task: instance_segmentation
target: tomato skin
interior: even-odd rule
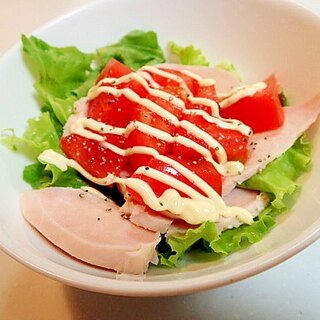
[[[92,175],[97,178],[103,178],[110,174],[119,175],[125,162],[125,158],[105,147],[99,142],[95,140],[90,139],[74,134],[70,135],[62,138],[60,142],[62,149],[68,158],[75,160],[82,167]],[[114,140],[117,139],[113,137]]]
[[[143,146],[151,148],[157,151],[162,155],[166,155],[171,153],[172,144],[168,142],[159,139],[155,137],[138,130],[139,129],[135,129],[131,131],[127,138],[127,146],[128,148],[136,146]],[[127,156],[129,166],[130,166],[134,172],[138,167],[147,165],[152,158],[152,156],[144,154],[132,154]]]
[[[245,124],[251,127],[254,133],[256,133],[274,130],[282,126],[284,121],[284,114],[279,95],[279,86],[275,73],[265,80],[267,87],[261,91],[252,96],[245,97],[225,108],[221,108],[220,113],[223,118],[231,118],[240,120]]]
[[[222,189],[222,179],[220,174],[216,170],[214,166],[203,158],[196,161],[190,161],[174,156],[169,157],[177,161],[196,174],[211,186],[217,193],[221,195]],[[193,183],[189,181],[186,177],[179,172],[169,164],[162,161],[158,159],[153,158],[149,162],[147,167],[155,169],[172,177],[182,182],[191,187],[206,197],[206,194],[198,187]],[[173,187],[143,174],[133,174],[132,177],[140,179],[148,184],[152,189],[157,197],[159,197],[168,189]],[[144,202],[140,194],[139,194],[132,189],[128,187],[128,192],[130,195],[132,200],[136,201],[138,203],[144,204]],[[177,190],[180,196],[190,198],[184,192]]]
[[[111,125],[119,127],[124,128],[128,125],[130,121],[132,116],[132,112],[137,104],[128,99],[123,95],[116,97],[107,93],[103,92],[93,99],[89,100],[88,117],[89,117],[101,122]]]
[[[168,86],[166,87],[162,87],[161,90],[162,90],[173,95],[174,96],[180,99],[185,103],[186,103],[189,95],[188,91],[184,88],[180,87],[174,87]],[[176,105],[175,107],[177,108]]]
[[[199,158],[195,161],[190,161],[186,158],[183,158],[179,156],[175,158],[178,161],[183,165],[193,172],[195,173],[206,182],[220,195],[222,194],[222,176],[218,172],[212,163],[211,163],[203,158],[204,157]],[[198,189],[200,193],[201,193],[205,194],[199,189]]]
[[[137,105],[137,107],[133,110],[132,115],[132,121],[136,121],[141,122],[149,126],[160,130],[170,134],[172,136],[175,132],[175,126],[169,121],[165,119],[158,114],[149,110],[149,109],[142,105]]]
[[[132,114],[132,121],[139,121],[151,127],[167,133],[172,136],[176,133],[176,128],[171,121],[162,117],[158,114],[149,110],[148,108],[142,105],[137,105]],[[127,147],[140,146],[146,146],[154,149],[163,155],[167,155],[171,153],[172,143],[161,140],[154,136],[152,136],[136,129],[135,129],[127,136]],[[182,115],[182,110],[168,101],[161,98],[149,95],[147,98],[180,119]],[[144,154],[133,154],[128,156],[128,163],[134,172],[139,166],[143,166],[148,164],[152,157]]]
[[[207,114],[212,115],[212,111],[211,107],[205,105],[199,104],[201,103],[194,104],[188,101],[186,104],[186,109],[193,109],[205,111]]]
[[[161,70],[176,76],[183,79],[183,80],[188,88],[192,93],[194,95],[196,94],[199,87],[199,85],[197,81],[191,77],[185,74],[178,70],[166,68],[158,68]],[[163,76],[155,73],[151,73],[152,78],[162,87],[180,87],[180,83],[178,81]]]
[[[245,162],[248,157],[248,151],[247,147],[249,142],[248,136],[244,135],[240,132],[236,130],[222,128],[215,124],[216,123],[209,122],[203,117],[200,115],[191,114],[187,114],[182,118],[188,121],[196,125],[196,126],[204,131],[217,141],[225,150],[229,161],[238,161]],[[196,160],[201,156],[198,152],[189,147],[184,146],[178,143],[174,143],[172,153],[176,155],[181,155],[186,158]],[[177,131],[178,134],[187,138],[199,144],[204,147],[209,149],[214,160],[217,161],[216,150],[213,148],[209,148],[208,144],[204,141],[196,137],[189,132],[183,128],[178,128]]]
[[[188,185],[205,196],[204,192],[170,165],[147,154],[130,154],[122,156],[113,152],[100,142],[82,137],[74,134],[61,138],[61,147],[68,157],[75,160],[86,170],[95,177],[102,178],[110,174],[123,177],[123,171],[127,172],[127,177],[136,177],[149,184],[158,198],[166,190],[173,187],[145,175],[133,173],[141,166],[147,166],[163,172]],[[147,107],[132,102],[123,95],[115,96],[103,92],[89,102],[88,117],[116,127],[125,128],[132,121],[137,121],[167,133],[173,137],[177,134],[189,138],[204,147],[209,148],[206,143],[178,125],[176,126],[170,121],[151,111]],[[191,148],[162,140],[141,131],[137,127],[127,134],[120,136],[108,133],[102,134],[106,142],[114,145],[124,150],[137,146],[152,148],[160,154],[174,159],[197,175],[221,195],[222,191],[222,178],[212,163],[208,161],[200,154]],[[206,120],[200,115],[184,113],[182,108],[171,102],[173,100],[150,95],[146,89],[137,81],[133,79],[125,83],[118,84],[106,83],[102,85],[120,89],[130,88],[142,98],[146,98],[155,103],[176,117],[179,121],[184,120],[189,121],[212,136],[226,149],[228,160],[239,160],[244,162],[247,158],[247,150],[248,138],[237,131],[224,129]],[[189,98],[190,90],[194,97],[206,98],[216,101],[218,100],[214,85],[206,86],[200,86],[196,80],[180,71],[163,69],[184,79],[188,88],[183,87],[176,81],[152,74],[153,78],[162,85],[159,89],[181,99],[186,105],[186,109],[199,109],[211,114],[211,107],[199,104],[191,105]],[[112,58],[105,67],[98,78],[97,83],[104,78],[117,78],[133,73],[131,69]],[[138,203],[144,204],[142,197],[129,187],[127,192],[131,194],[132,199]],[[272,78],[268,83],[268,87],[278,90]],[[217,160],[215,149],[210,150],[214,160]],[[188,197],[184,192],[178,191],[182,197]]]
[[[214,85],[209,85],[211,86],[201,86],[199,87],[197,92],[196,97],[200,97],[209,99],[213,100],[217,102],[218,100],[217,93],[216,95],[216,90]]]
[[[177,117],[178,121],[179,120],[181,119],[183,114],[182,112],[182,108],[181,108],[174,104],[160,97],[153,96],[148,94],[147,99],[157,104],[164,109],[172,114]],[[171,89],[170,88],[171,93],[176,92],[178,91]]]
[[[96,81],[96,84],[101,80],[106,77],[111,78],[118,78],[125,75],[129,74],[134,71],[133,70],[127,66],[123,64],[117,60],[113,58],[111,58],[107,64],[105,66],[98,77]]]

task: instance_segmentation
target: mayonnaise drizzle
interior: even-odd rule
[[[204,78],[203,78],[197,74],[194,73],[189,70],[183,69],[184,70],[180,70],[180,72],[192,78],[198,82],[199,86],[203,87],[207,86],[211,86],[215,84],[216,83],[214,79]]]
[[[192,123],[188,121],[184,120],[183,119],[180,123],[180,127],[181,127],[190,132],[196,137],[203,140],[210,147],[215,149],[217,157],[218,157],[219,163],[223,163],[227,162],[227,155],[225,150],[221,144],[215,139],[210,135],[203,130],[202,130]]]
[[[245,86],[237,87],[230,91],[219,104],[221,108],[225,108],[233,104],[241,99],[245,97],[252,96],[258,92],[266,88],[266,86],[267,86],[265,82],[259,82],[254,84]]]
[[[211,194],[211,197],[206,197],[187,185],[163,173],[151,168],[147,169],[143,167],[138,168],[137,173],[142,173],[165,183],[171,184],[175,188],[191,196],[191,198],[182,197],[175,189],[168,189],[158,198],[150,186],[145,182],[137,178],[123,178],[117,177],[111,174],[104,178],[96,178],[90,174],[75,161],[67,158],[60,154],[52,150],[48,149],[41,153],[38,159],[42,162],[57,166],[61,171],[66,171],[68,167],[72,167],[89,180],[100,185],[109,185],[115,183],[121,184],[131,188],[140,194],[146,204],[155,211],[163,211],[168,210],[173,215],[178,216],[182,219],[191,224],[199,224],[207,220],[215,222],[219,221],[220,215],[227,217],[235,217],[244,223],[252,224],[253,220],[251,215],[247,210],[237,207],[227,207],[221,197],[216,193]]]
[[[135,73],[134,72],[123,76],[119,78],[105,78],[100,81],[97,85],[99,87],[103,86],[105,84],[119,85],[120,84],[129,82],[133,80],[137,81],[138,83],[142,85],[147,92],[153,96],[159,97],[165,100],[167,100],[179,107],[184,108],[185,106],[183,101],[177,97],[169,93],[162,90],[156,89],[151,88],[149,82],[148,84],[149,78],[149,76],[152,80],[152,78],[148,72]],[[156,86],[153,84],[157,89],[160,85]]]
[[[180,135],[172,136],[168,133],[138,121],[133,121],[124,129],[106,125],[100,129],[103,133],[105,127],[108,133],[123,134],[127,137],[134,128],[144,133],[155,137],[160,140],[170,143],[177,142],[186,147],[191,148],[204,157],[208,162],[212,163],[218,172],[223,175],[234,175],[243,171],[244,167],[242,163],[237,161],[227,161],[227,156],[224,148],[214,139],[204,131],[187,121],[183,120],[180,124],[184,128],[191,132],[194,136],[204,140],[208,145],[209,147],[214,149],[219,161],[219,163],[214,160],[210,150],[202,146],[191,139]],[[82,120],[84,119],[78,119],[74,124],[70,126],[70,133],[74,133],[85,136],[86,138],[96,140],[100,142],[106,148],[121,156],[127,155],[128,149],[122,149],[114,145],[104,141],[104,137],[82,127],[87,123],[91,125],[91,129],[96,128],[98,132],[100,127],[93,121],[87,121],[91,119]]]
[[[190,182],[198,187],[206,196],[195,189],[171,176],[152,168],[144,167],[137,168],[136,172],[150,177],[171,186],[158,198],[148,183],[137,178],[122,178],[110,174],[103,178],[96,178],[89,173],[75,161],[51,150],[46,150],[39,156],[39,160],[45,163],[54,165],[63,171],[67,170],[68,166],[73,168],[89,180],[100,185],[108,185],[116,183],[129,187],[139,193],[150,208],[157,211],[169,211],[172,215],[176,215],[192,224],[199,224],[207,220],[217,222],[220,216],[231,217],[236,217],[244,223],[252,223],[252,218],[249,212],[241,208],[227,207],[222,199],[210,185],[186,167],[166,156],[161,155],[154,149],[140,146],[124,149],[118,147],[105,141],[103,134],[109,133],[128,136],[132,130],[136,129],[166,142],[177,142],[195,150],[216,167],[217,171],[223,175],[237,174],[243,170],[244,166],[239,162],[227,160],[226,152],[217,140],[187,120],[181,120],[149,99],[143,98],[129,88],[122,89],[113,87],[134,80],[140,83],[150,95],[169,101],[181,109],[183,113],[202,116],[206,121],[216,124],[223,128],[237,130],[246,135],[251,135],[251,129],[239,121],[230,119],[222,119],[219,115],[219,107],[215,101],[206,98],[194,97],[182,78],[165,70],[154,67],[146,66],[137,71],[119,78],[107,78],[103,79],[89,90],[88,98],[93,99],[103,92],[116,97],[124,96],[135,103],[145,106],[149,110],[157,114],[174,125],[182,127],[194,136],[202,140],[207,144],[208,148],[202,146],[192,140],[180,135],[174,136],[138,121],[131,121],[126,128],[117,128],[92,119],[87,119],[80,115],[74,118],[68,128],[68,133],[74,133],[100,142],[102,146],[106,147],[120,156],[124,156],[132,154],[148,154],[170,165],[187,178]],[[156,74],[177,82],[181,87],[185,88],[189,95],[188,99],[191,104],[200,104],[211,108],[213,116],[200,109],[187,109],[183,101],[169,93],[160,90],[159,85],[150,74]],[[245,96],[251,95],[264,88],[265,83],[258,84],[246,87],[241,87],[231,91],[222,102],[223,108],[229,103]],[[211,86],[216,82],[211,79],[205,79],[187,70],[179,70],[183,73],[196,80],[200,86]],[[218,163],[213,159],[209,148],[215,149]],[[191,198],[181,197],[177,190],[181,191]]]
[[[123,89],[118,89],[113,87],[105,86],[97,87],[99,86],[94,86],[89,90],[88,95],[89,98],[92,99],[96,97],[101,93],[105,93],[110,94],[116,97],[123,95],[130,100],[136,103],[144,106],[151,111],[156,113],[173,124],[178,125],[179,121],[176,116],[175,116],[157,104],[148,99],[144,98],[140,98],[138,94],[137,94],[132,90],[127,88]]]
[[[186,109],[183,101],[169,93],[156,89],[152,89],[146,80],[147,76],[142,77],[141,74],[147,74],[147,72],[139,72],[137,73],[131,73],[118,78],[107,78],[103,79],[95,86],[90,89],[88,95],[91,100],[103,92],[111,94],[117,97],[124,95],[130,100],[136,103],[138,103],[144,106],[151,111],[156,113],[176,125],[177,125],[179,121],[176,117],[148,99],[140,98],[135,92],[130,89],[118,89],[113,87],[103,86],[105,84],[119,85],[119,84],[128,82],[134,80],[138,82],[152,95],[168,101],[182,109],[183,113],[188,114],[194,114],[201,115],[205,120],[216,124],[221,127],[238,131],[245,135],[250,135],[251,129],[238,120],[228,119],[224,119],[219,116],[219,105],[214,101],[209,99],[198,97],[193,97],[190,91],[188,99],[192,104],[199,104],[210,107],[214,116],[209,115],[208,113],[202,110],[194,109]],[[176,77],[170,73],[160,70],[162,76],[168,75],[169,78]],[[152,67],[148,67],[147,71],[151,69],[153,70],[157,68]]]

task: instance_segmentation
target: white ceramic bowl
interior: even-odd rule
[[[34,33],[55,46],[75,45],[86,52],[117,40],[127,32],[136,29],[154,30],[158,33],[160,42],[164,45],[171,39],[183,45],[193,44],[201,49],[212,62],[232,61],[237,67],[244,80],[248,82],[260,80],[273,71],[278,72],[281,81],[292,101],[300,102],[308,99],[320,90],[320,47],[318,43],[320,35],[320,22],[318,18],[301,7],[288,1],[236,0],[223,1],[219,0],[163,0],[159,1],[141,0],[108,0],[97,2],[54,21]],[[259,243],[219,261],[191,264],[181,269],[174,270],[152,269],[144,281],[117,280],[114,273],[88,266],[73,260],[56,249],[30,227],[20,213],[18,201],[19,192],[30,187],[22,181],[21,173],[27,159],[0,147],[0,186],[1,190],[0,213],[0,246],[14,258],[37,271],[73,286],[98,292],[132,296],[153,296],[182,294],[222,286],[256,274],[281,262],[298,252],[320,237],[320,154],[318,122],[310,131],[314,143],[313,170],[302,178],[304,186],[300,199],[292,211],[279,217],[277,226]],[[32,85],[33,80],[22,59],[21,48],[18,44],[2,58],[0,65],[0,85],[1,107],[0,128],[15,127],[20,135],[24,129],[26,119],[38,113]]]

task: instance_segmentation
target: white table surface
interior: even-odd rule
[[[134,298],[116,297],[88,292],[66,286],[37,273],[25,267],[0,251],[0,320],[6,320],[73,320],[77,319],[88,320],[113,319],[209,319],[214,320],[221,319],[225,320],[234,319],[277,319],[288,320],[298,319],[315,320],[320,319],[320,240],[299,254],[285,262],[263,273],[256,276],[225,287],[185,296],[161,298]],[[29,33],[49,20],[92,0],[0,0],[0,56],[15,43],[19,41],[21,33]],[[298,2],[320,15],[320,0],[299,0]]]

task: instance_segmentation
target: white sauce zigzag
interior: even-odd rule
[[[160,154],[152,148],[135,146],[127,149],[120,148],[105,141],[103,134],[109,133],[127,136],[134,128],[167,142],[176,142],[194,149],[208,161],[214,165],[218,172],[224,176],[236,174],[244,170],[243,164],[237,161],[228,161],[225,150],[217,140],[187,120],[180,121],[177,117],[149,99],[143,98],[129,88],[120,89],[113,87],[134,80],[140,83],[150,95],[164,99],[170,102],[181,109],[183,113],[199,115],[209,122],[214,123],[223,128],[238,130],[245,135],[251,135],[251,129],[237,120],[223,119],[219,116],[219,105],[214,101],[209,99],[194,97],[181,77],[155,67],[146,66],[135,73],[134,72],[119,78],[105,78],[89,90],[88,98],[93,99],[103,92],[118,97],[123,95],[128,99],[143,106],[167,120],[175,126],[181,126],[194,136],[203,140],[209,147],[205,148],[192,140],[182,136],[172,136],[165,132],[138,121],[131,121],[126,128],[119,128],[82,116],[75,116],[71,124],[66,125],[64,135],[75,134],[98,141],[104,146],[120,156],[126,156],[132,154],[143,154],[150,155],[170,165],[206,194],[206,196],[200,193],[188,185],[166,174],[151,168],[141,167],[135,172],[151,177],[173,187],[166,190],[161,197],[157,197],[152,189],[146,182],[134,177],[122,178],[109,174],[104,178],[97,178],[91,175],[75,161],[67,158],[51,150],[46,150],[39,156],[39,160],[45,163],[54,165],[63,171],[67,170],[68,166],[73,168],[89,180],[99,185],[108,185],[116,183],[129,187],[141,195],[146,204],[155,211],[167,211],[172,215],[176,216],[191,224],[199,224],[207,220],[217,222],[222,217],[235,217],[243,223],[252,223],[252,216],[248,211],[237,207],[228,207],[217,192],[202,179],[190,170],[176,161],[166,156]],[[177,82],[181,87],[186,89],[189,95],[188,99],[191,104],[202,104],[211,108],[213,116],[202,110],[194,109],[187,109],[183,101],[169,93],[160,90],[159,85],[155,82],[150,74],[157,74]],[[229,103],[247,95],[251,95],[265,87],[263,82],[258,84],[234,90],[226,97],[225,104]],[[213,79],[204,79],[189,71],[184,70],[183,73],[196,80],[200,86],[209,86],[215,83]],[[216,153],[218,161],[213,159],[209,148],[214,149]],[[188,198],[180,196],[178,189],[189,197]]]

